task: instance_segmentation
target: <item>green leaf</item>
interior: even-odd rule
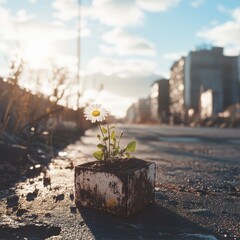
[[[112,131],[111,135],[111,139],[114,139],[115,137],[115,131]]]
[[[121,139],[123,135],[123,131],[121,131],[119,138],[120,139]]]
[[[104,142],[108,140],[109,138],[108,137],[104,137],[103,140]]]
[[[116,138],[113,138],[113,144],[115,148],[116,146]]]
[[[101,139],[101,137],[98,133],[97,137],[100,141]]]
[[[108,130],[106,128],[102,127],[101,128],[103,133],[106,134],[108,133]]]
[[[136,141],[131,141],[133,142],[129,142],[125,149],[130,152],[132,152],[136,151]]]
[[[115,126],[112,126],[109,128],[110,130],[115,128]]]
[[[93,156],[98,160],[103,160],[103,152],[101,151],[97,151],[93,153]]]
[[[125,156],[128,158],[130,158],[130,154],[127,152],[126,151]]]
[[[102,144],[98,144],[97,146],[99,149],[103,149],[107,147],[106,146]]]

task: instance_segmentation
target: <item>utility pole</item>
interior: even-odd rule
[[[80,102],[81,92],[79,92],[83,89],[80,89],[80,72],[81,66],[80,68],[81,61],[80,63],[81,45],[81,0],[78,0],[78,7],[77,24],[77,109],[81,108],[80,107]]]

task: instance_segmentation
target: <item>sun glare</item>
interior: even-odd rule
[[[45,67],[48,62],[50,58],[50,43],[45,40],[37,38],[38,39],[33,38],[31,39],[30,39],[24,43],[22,51],[23,51],[23,56],[31,68],[39,69]]]

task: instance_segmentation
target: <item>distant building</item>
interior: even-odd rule
[[[240,103],[240,54],[238,57],[238,103]]]
[[[184,102],[185,96],[184,86],[185,84],[185,73],[184,69],[185,65],[185,58],[182,57],[182,58],[177,61],[172,65],[171,69],[171,73],[169,83],[169,95],[170,101],[169,105],[170,110],[170,114],[174,123],[180,123],[184,118],[185,120],[185,100]]]
[[[136,122],[139,123],[145,123],[150,121],[150,99],[148,98],[142,98],[138,100],[137,105],[137,113]]]
[[[182,58],[174,63],[171,69],[170,86],[170,112],[174,119],[178,119],[181,121],[185,121],[190,114],[199,114],[200,108],[200,94],[211,88],[214,97],[213,106],[213,113],[217,113],[222,112],[225,108],[238,102],[238,80],[239,76],[238,67],[238,57],[229,57],[223,55],[223,48],[219,47],[214,47],[210,49],[203,49],[195,51],[191,51],[187,56]]]
[[[210,89],[206,91],[202,93],[201,92],[200,101],[200,115],[202,119],[211,117],[213,114],[214,100],[213,93],[214,92]]]
[[[128,109],[126,114],[125,121],[129,123],[145,123],[150,122],[151,111],[150,104],[150,99],[148,98],[141,98],[135,103],[131,105]]]
[[[166,79],[161,79],[154,82],[151,87],[150,100],[151,98],[151,119],[153,122],[168,123],[169,119],[169,81]]]
[[[136,103],[132,104],[127,110],[125,120],[127,123],[134,123],[136,122],[137,114],[137,108]]]

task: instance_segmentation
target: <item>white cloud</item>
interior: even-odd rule
[[[93,73],[101,73],[106,75],[110,75],[114,74],[118,76],[122,76],[126,77],[133,76],[144,76],[148,75],[153,74],[157,71],[157,66],[155,62],[149,60],[137,59],[126,59],[128,60],[113,59],[101,57],[96,57],[92,59],[91,59],[87,65],[87,70]]]
[[[51,59],[56,62],[61,62],[63,64],[72,68],[70,63],[75,62],[72,66],[76,66],[76,62],[76,61],[67,56],[69,52],[76,48],[77,28],[74,26],[70,27],[62,21],[56,21],[51,24],[46,21],[39,21],[31,15],[28,14],[25,10],[21,9],[18,11],[16,15],[11,15],[11,12],[7,8],[0,6],[0,26],[4,26],[4,28],[0,28],[0,34],[1,42],[0,51],[5,53],[6,57],[10,57],[15,50],[20,47],[22,56],[26,62],[28,62],[30,67],[34,66],[36,68],[47,68],[48,64],[47,60]],[[90,30],[86,27],[81,29],[81,36],[85,37],[91,34]],[[63,53],[67,57],[59,57],[58,53]],[[0,61],[4,58],[0,56]]]
[[[32,38],[37,39],[35,38],[44,39],[47,41],[52,42],[59,40],[65,40],[72,39],[76,38],[77,34],[76,30],[74,29],[69,28],[65,27],[59,27],[47,24],[40,23],[34,22],[36,23],[31,23],[25,24],[23,24],[19,25],[18,35],[18,39],[23,40],[27,40]]]
[[[233,21],[229,21],[221,25],[216,26],[212,28],[198,32],[197,36],[204,38],[208,40],[209,40],[215,44],[223,46],[225,46],[229,44],[234,45],[240,45],[240,27],[239,23]]]
[[[28,14],[25,9],[21,9],[17,11],[16,17],[12,18],[16,21],[19,22],[25,22],[29,20],[34,18],[34,15],[32,14]]]
[[[136,0],[137,5],[144,10],[149,11],[155,11],[153,12],[160,11],[165,11],[172,7],[176,6],[180,1],[181,0]]]
[[[198,32],[197,36],[205,39],[213,43],[213,44],[225,47],[232,48],[239,48],[240,46],[240,18],[239,16],[240,12],[240,8],[237,8],[231,12],[232,20],[226,22],[218,25]]]
[[[52,25],[56,27],[66,27],[66,24],[64,22],[59,20],[56,20],[52,22]]]
[[[92,17],[99,20],[101,23],[112,26],[116,26],[120,27],[127,26],[133,26],[141,24],[144,16],[144,14],[141,9],[139,9],[135,2],[135,0],[120,0],[122,1],[116,0],[93,0],[92,9]]]
[[[168,53],[163,55],[163,59],[172,60],[174,61],[179,59],[183,56],[186,56],[187,54],[187,52],[174,52],[172,53]]]
[[[81,18],[89,17],[89,18],[97,20],[101,23],[105,25],[117,27],[135,26],[143,23],[144,17],[144,11],[165,11],[172,7],[176,6],[181,0],[131,0],[92,0],[92,4],[88,6],[81,6],[82,9],[81,14]],[[78,16],[78,4],[76,0],[54,0],[52,5],[55,10],[54,15],[55,17],[64,21],[72,20],[74,18]]]
[[[192,7],[197,8],[201,6],[205,1],[206,0],[193,0],[195,1],[191,1],[190,4]]]
[[[10,14],[9,10],[8,10],[5,8],[1,6],[0,7],[0,23],[3,27],[4,25],[5,24],[10,22]]]
[[[8,46],[4,43],[0,42],[0,52],[7,52],[8,48]]]
[[[235,56],[240,55],[240,46],[237,47],[237,46],[233,47],[225,47],[224,50],[224,55],[229,56]]]
[[[106,54],[115,54],[113,53],[120,55],[143,55],[152,56],[156,54],[155,46],[151,43],[144,39],[136,36],[127,32],[122,29],[118,28],[115,29],[102,35],[102,38],[107,44],[111,44],[107,46],[102,44],[101,48],[101,51]]]
[[[239,23],[240,23],[240,7],[235,9],[234,9],[232,13],[232,17]]]
[[[27,20],[24,22],[17,22],[16,21],[15,26],[17,26],[17,33],[16,31],[16,27],[13,26],[10,16],[6,16],[5,20],[0,18],[0,24],[6,23],[3,25],[8,26],[8,27],[0,29],[0,36],[5,40],[14,40],[23,41],[34,38],[35,39],[39,37],[39,39],[45,39],[45,41],[54,42],[54,41],[63,40],[75,39],[77,36],[77,31],[75,27],[71,28],[59,23],[57,25],[56,23],[50,24],[42,22]],[[89,29],[85,28],[81,30],[81,35],[82,37],[86,37],[90,35],[91,33]],[[0,15],[1,13],[1,8],[0,10]]]
[[[35,4],[37,1],[38,0],[28,0],[30,3]]]
[[[54,0],[52,4],[52,5],[55,10],[53,14],[54,17],[58,19],[58,20],[53,22],[54,25],[59,27],[61,26],[65,26],[64,21],[69,21],[75,19],[77,23],[79,11],[80,9],[80,17],[81,33],[81,37],[85,37],[89,36],[91,32],[87,25],[87,22],[85,16],[88,16],[90,12],[88,7],[85,7],[81,6],[81,10],[76,0]],[[75,30],[76,32],[77,30],[77,25]]]
[[[80,13],[80,16],[81,26],[86,26],[86,16],[91,16],[92,12],[91,7],[85,6],[80,6],[78,5],[78,1],[74,0],[53,0],[52,5],[55,11],[53,12],[53,16],[58,19],[62,21],[69,21],[78,18]]]
[[[65,21],[68,20],[70,20],[74,18],[78,15],[78,5],[76,1],[74,0],[54,0],[52,4],[53,8],[58,12],[55,12],[53,15],[58,18]]]
[[[75,71],[76,73],[77,63],[77,57],[75,56],[64,54],[59,54],[61,53],[57,54],[54,62],[55,64],[56,62],[57,66],[65,67],[70,70],[70,71],[74,73]]]
[[[5,26],[0,28],[0,35],[1,39],[12,38],[15,34],[15,30],[12,22],[12,18],[9,11],[5,8],[0,6],[0,26]],[[13,31],[14,29],[14,33]]]

